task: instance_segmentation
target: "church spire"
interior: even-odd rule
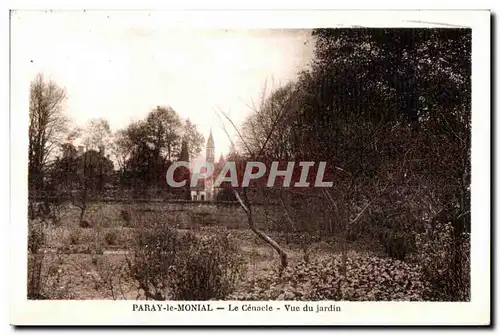
[[[212,134],[212,130],[210,127],[210,131],[207,143],[207,148],[214,148],[214,142]]]
[[[206,159],[207,163],[214,165],[214,159],[215,147],[213,138],[212,133],[212,129],[210,129],[210,132],[209,137],[207,141],[206,154]],[[214,184],[213,175],[209,175],[205,180],[205,186],[206,198],[209,202],[214,200]]]
[[[209,137],[207,141],[206,150],[206,158],[207,162],[214,163],[214,159],[215,147],[213,138],[212,134],[212,130],[210,128],[210,132]]]

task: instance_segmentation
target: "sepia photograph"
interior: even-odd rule
[[[233,24],[180,24],[200,18],[152,11],[48,10],[11,10],[12,92],[25,103],[13,104],[11,112],[20,116],[19,136],[16,171],[22,183],[15,187],[21,196],[17,209],[25,227],[15,247],[25,260],[16,276],[23,285],[25,303],[83,301],[90,310],[93,302],[127,303],[126,312],[237,312],[286,313],[298,311],[322,315],[330,322],[340,314],[354,313],[357,305],[345,310],[344,302],[416,302],[471,303],[471,245],[478,228],[487,232],[478,253],[489,255],[489,221],[472,223],[471,192],[473,126],[472,83],[473,28],[465,24],[425,23],[419,16],[403,25],[318,25],[257,27]],[[486,271],[477,284],[489,290],[489,259]],[[473,112],[489,120],[489,106]],[[482,311],[489,316],[487,303]],[[16,130],[11,128],[13,143]]]

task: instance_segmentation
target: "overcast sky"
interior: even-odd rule
[[[207,139],[211,127],[213,131],[217,156],[228,151],[229,142],[213,110],[217,107],[229,114],[238,125],[250,111],[246,104],[258,99],[266,82],[268,88],[277,87],[294,79],[299,70],[307,66],[312,56],[313,44],[308,30],[211,30],[166,27],[159,13],[135,12],[110,12],[84,11],[64,12],[23,11],[12,14],[11,44],[13,64],[20,64],[27,81],[31,80],[37,72],[42,72],[67,90],[66,111],[77,125],[83,125],[91,118],[103,117],[108,120],[113,130],[126,127],[131,121],[142,119],[157,105],[171,105],[182,118],[190,118]]]

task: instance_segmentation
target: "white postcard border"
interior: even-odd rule
[[[132,312],[133,301],[30,301],[26,300],[27,264],[27,149],[28,102],[29,82],[20,59],[11,54],[11,196],[9,284],[10,288],[10,323],[18,325],[108,325],[113,324],[136,325],[389,325],[450,325],[489,324],[490,318],[490,107],[490,11],[307,11],[244,11],[172,12],[152,13],[151,25],[168,22],[174,27],[209,28],[303,28],[348,26],[390,27],[471,27],[473,32],[472,53],[472,202],[471,303],[391,302],[331,302],[341,308],[342,312],[316,313],[286,312],[284,305],[288,304],[301,307],[305,305],[328,305],[330,302],[253,302],[252,305],[268,305],[281,310],[274,312],[231,312],[227,310],[228,304],[242,306],[247,302],[212,302],[212,307],[225,306],[226,310],[210,312]],[[135,21],[134,11],[122,17],[123,23]],[[15,52],[16,40],[12,34],[11,47]],[[175,305],[180,302],[163,302]],[[167,14],[172,20],[164,20]]]

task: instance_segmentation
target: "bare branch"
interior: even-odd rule
[[[231,119],[221,110],[218,111],[231,123],[231,124],[237,132],[240,138],[251,156],[254,157],[254,155],[250,148],[244,139],[242,135],[239,130]]]
[[[368,203],[358,214],[354,219],[349,222],[349,224],[354,224],[362,215],[369,206],[373,203],[375,199],[374,199]]]
[[[231,145],[234,146],[234,142],[232,140],[222,119],[219,114],[215,108],[213,110],[218,118],[220,123],[221,123],[222,128],[229,140]]]

